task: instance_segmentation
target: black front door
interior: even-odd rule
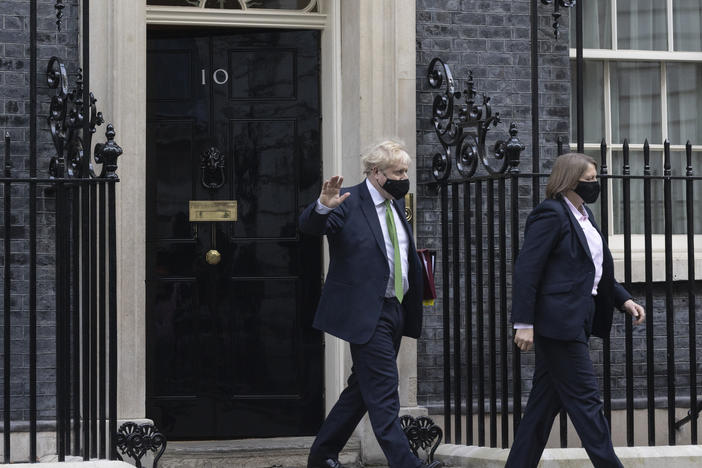
[[[147,112],[147,414],[170,439],[267,437],[315,434],[323,415],[323,347],[321,334],[310,327],[320,290],[321,246],[319,239],[301,237],[296,225],[299,211],[316,198],[320,185],[319,34],[315,31],[227,31],[215,32],[151,31],[148,39]],[[237,201],[238,221],[191,222],[189,201]]]

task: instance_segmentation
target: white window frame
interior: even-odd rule
[[[640,62],[654,62],[661,65],[661,141],[668,139],[667,110],[667,64],[673,62],[702,63],[702,52],[674,51],[673,13],[673,0],[666,0],[667,36],[668,50],[660,51],[619,49],[617,30],[617,0],[611,0],[611,49],[583,49],[583,60],[603,62],[605,137],[607,145],[606,160],[608,168],[612,168],[612,152],[621,152],[623,148],[622,142],[612,142],[612,131],[610,66],[611,62],[635,61]],[[624,234],[613,234],[614,219],[613,214],[613,198],[610,193],[608,215],[609,226],[608,241],[615,263],[615,275],[620,281],[624,280]],[[687,279],[687,235],[673,235],[673,277],[675,281]],[[632,235],[632,282],[643,282],[645,278],[644,235]],[[665,281],[665,250],[663,234],[654,234],[652,239],[653,251],[653,281]],[[702,235],[694,235],[695,279],[702,279]],[[600,153],[600,142],[584,143],[584,151]],[[643,151],[643,142],[629,142],[630,151]],[[664,143],[649,144],[650,151],[663,153]],[[685,153],[685,145],[670,145],[671,153]],[[575,60],[577,56],[576,48],[569,48],[570,60]],[[702,153],[702,145],[693,145],[692,152]],[[570,150],[577,151],[577,142],[570,142]]]

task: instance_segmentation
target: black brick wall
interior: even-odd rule
[[[29,30],[29,0],[1,0],[0,5],[0,133],[4,136],[7,131],[12,138],[12,176],[27,177],[29,168],[29,71],[30,67]],[[11,308],[11,407],[13,420],[27,420],[29,404],[28,295],[29,269],[29,237],[28,191],[25,186],[15,185],[12,189],[12,203]],[[55,415],[55,321],[54,210],[52,198],[39,185],[37,205],[37,365],[38,420],[49,419]],[[74,87],[77,68],[79,1],[71,0],[65,2],[62,31],[57,32],[56,17],[53,0],[38,0],[37,31],[38,50],[37,83],[37,177],[47,177],[49,160],[55,154],[46,119],[53,90],[49,90],[46,84],[46,68],[50,57],[56,55],[64,61],[69,74],[70,90]],[[4,280],[5,253],[0,250],[0,281]],[[4,234],[5,212],[0,205],[1,218],[0,239]],[[0,287],[0,302],[8,301]],[[4,356],[0,355],[0,368],[4,366]],[[0,354],[4,348],[0,340]],[[4,404],[0,393],[0,404]]]

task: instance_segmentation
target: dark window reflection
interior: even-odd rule
[[[298,360],[299,356],[297,329],[297,280],[243,280],[231,282],[231,299],[230,310],[235,312],[234,326],[230,338],[235,357],[232,368],[234,388],[233,395],[270,395],[293,394],[297,391],[299,366]]]
[[[233,9],[241,9],[241,5],[239,0],[207,0],[205,7],[208,8]]]
[[[147,82],[147,95],[149,100],[187,100],[192,98],[191,74],[187,72],[191,69],[191,55],[190,51],[160,51],[158,52],[150,52],[147,64],[147,76],[152,77],[162,76],[161,70],[172,70],[178,72],[178,79],[149,79]]]
[[[295,121],[285,121],[233,122],[231,125],[233,147],[235,198],[238,202],[238,214],[240,222],[234,223],[234,237],[296,237],[296,213],[297,169],[295,146]]]
[[[163,122],[155,126],[155,146],[159,149],[156,154],[157,162],[157,169],[154,174],[158,177],[156,206],[157,214],[157,234],[159,238],[191,238],[188,209],[190,197],[191,177],[192,122]]]
[[[154,362],[158,364],[149,369],[160,376],[152,380],[158,385],[154,393],[160,395],[190,395],[196,393],[200,365],[199,360],[200,337],[195,304],[195,299],[198,294],[195,282],[180,281],[162,282],[156,287],[154,308],[150,313],[152,317],[150,339],[155,340],[154,353]]]
[[[230,98],[234,99],[263,98],[293,98],[295,94],[295,57],[292,51],[230,51],[231,84],[230,91]]]

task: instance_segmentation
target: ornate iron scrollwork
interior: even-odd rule
[[[554,10],[552,14],[553,20],[554,35],[557,40],[560,35],[560,26],[559,21],[561,17],[560,8],[570,8],[576,5],[576,0],[541,0],[541,3],[545,5],[549,5],[553,3],[554,7]]]
[[[431,418],[423,416],[416,418],[409,415],[404,415],[400,417],[400,424],[409,442],[410,448],[414,455],[419,457],[419,448],[428,453],[427,460],[430,464],[433,460],[435,451],[443,439],[443,432],[441,428],[435,424]]]
[[[211,190],[215,190],[223,186],[225,182],[224,161],[224,155],[215,147],[209,147],[201,156],[201,182],[204,187]]]
[[[476,173],[478,162],[491,174],[503,173],[510,167],[516,167],[519,160],[519,153],[523,148],[517,137],[516,125],[512,123],[510,127],[510,137],[509,142],[497,141],[491,154],[486,150],[486,136],[491,127],[496,127],[501,121],[499,113],[493,114],[489,96],[483,94],[478,104],[472,70],[468,73],[467,88],[463,93],[456,91],[457,85],[447,64],[437,57],[432,60],[429,66],[427,76],[430,87],[439,90],[445,82],[444,92],[434,97],[432,109],[432,122],[444,152],[435,154],[432,161],[432,172],[435,179],[440,182],[446,181],[451,175],[454,157],[456,161],[456,169],[461,177],[470,178]],[[496,166],[491,160],[498,161]],[[463,104],[457,104],[463,98]],[[516,154],[509,153],[518,150]]]
[[[63,14],[63,10],[65,7],[64,3],[63,5],[63,0],[56,0],[55,3],[54,7],[56,11],[56,16],[57,20],[56,23],[58,31],[60,32],[61,30]]]
[[[154,457],[153,462],[153,468],[157,468],[157,464],[166,449],[167,442],[166,438],[153,424],[147,423],[139,425],[133,422],[124,422],[117,431],[115,444],[117,449],[116,453],[119,460],[124,461],[123,456],[131,458],[135,463],[137,468],[142,468],[142,458],[149,452],[153,452]]]
[[[49,88],[57,90],[50,103],[49,114],[47,118],[57,155],[51,158],[49,170],[51,176],[57,178],[69,177],[74,178],[96,178],[91,162],[90,151],[92,135],[104,121],[102,113],[97,111],[95,96],[89,92],[89,103],[84,103],[84,93],[82,71],[78,70],[75,89],[69,92],[66,68],[59,58],[52,56],[47,67],[47,83]],[[101,177],[115,178],[117,167],[116,160],[123,150],[114,142],[115,132],[113,126],[109,124],[106,133],[108,141],[95,147],[95,161],[104,164]],[[85,131],[85,122],[88,118],[88,132]]]

